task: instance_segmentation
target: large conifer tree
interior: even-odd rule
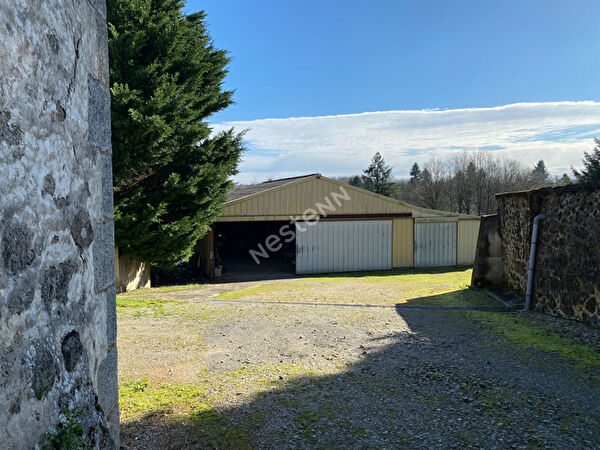
[[[371,161],[370,165],[363,172],[362,179],[364,188],[373,192],[383,195],[390,196],[393,192],[393,186],[391,180],[391,174],[392,168],[384,163],[385,161],[380,153],[376,152]]]
[[[214,48],[205,26],[203,13],[183,14],[183,0],[108,0],[110,67],[112,103],[112,130],[116,245],[127,254],[156,264],[171,265],[189,257],[196,243],[205,233],[215,218],[230,186],[229,177],[236,172],[242,148],[241,136],[230,131],[211,136],[211,130],[206,121],[210,115],[225,108],[232,103],[232,92],[222,90],[222,84],[229,60],[225,52]]]
[[[579,171],[575,169],[572,169],[578,183],[583,183],[588,182],[600,185],[600,139],[594,139],[595,147],[590,153],[584,151],[584,156],[583,163],[584,167]]]

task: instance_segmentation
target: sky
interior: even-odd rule
[[[231,128],[244,131],[247,149],[235,180],[243,183],[316,172],[332,177],[359,173],[367,166],[372,155],[378,150],[393,168],[394,177],[406,177],[412,162],[424,163],[432,157],[446,157],[455,152],[482,150],[517,159],[528,166],[543,158],[551,172],[558,175],[580,165],[583,151],[593,149],[593,136],[600,136],[600,59],[597,54],[600,43],[600,0],[493,0],[463,1],[459,0],[269,1],[188,0],[186,11],[206,11],[208,28],[216,47],[228,50],[231,60],[224,88],[233,90],[235,104],[209,119],[215,131]]]

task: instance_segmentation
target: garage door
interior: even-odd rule
[[[451,266],[456,265],[456,230],[457,226],[456,222],[447,222],[443,223],[415,223],[415,243],[414,247],[415,257],[415,267],[430,267]]]
[[[300,274],[391,269],[392,261],[392,220],[382,220],[380,221],[325,221],[312,224],[298,223],[296,229],[296,273]]]

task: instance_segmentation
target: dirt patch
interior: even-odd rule
[[[480,321],[454,311],[275,304],[212,304],[193,296],[193,300],[134,302],[119,308],[120,401],[124,444],[131,448],[240,448],[441,447],[592,447],[600,445],[600,391],[597,387],[597,369],[581,367],[568,354],[513,344]],[[489,297],[483,291],[462,289],[458,282],[450,292],[429,296],[466,304],[485,303]],[[331,290],[337,284],[339,297],[347,296],[348,283],[356,283],[356,279],[330,281]],[[165,296],[192,295],[188,290],[161,294]],[[523,337],[527,321],[517,324]],[[583,345],[564,334],[570,345]],[[442,272],[439,285],[447,285]]]
[[[225,292],[255,287],[268,282],[269,281],[254,281],[252,282],[212,282],[198,285],[163,287],[157,288],[139,289],[119,294],[120,297],[127,298],[145,298],[154,299],[158,298],[187,301],[207,301],[211,298]]]

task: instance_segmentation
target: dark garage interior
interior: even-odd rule
[[[228,280],[277,278],[295,274],[295,255],[296,249],[295,226],[285,221],[254,221],[250,222],[217,222],[214,227],[215,267],[222,266],[222,280]],[[269,251],[268,243],[272,249],[277,251]]]

